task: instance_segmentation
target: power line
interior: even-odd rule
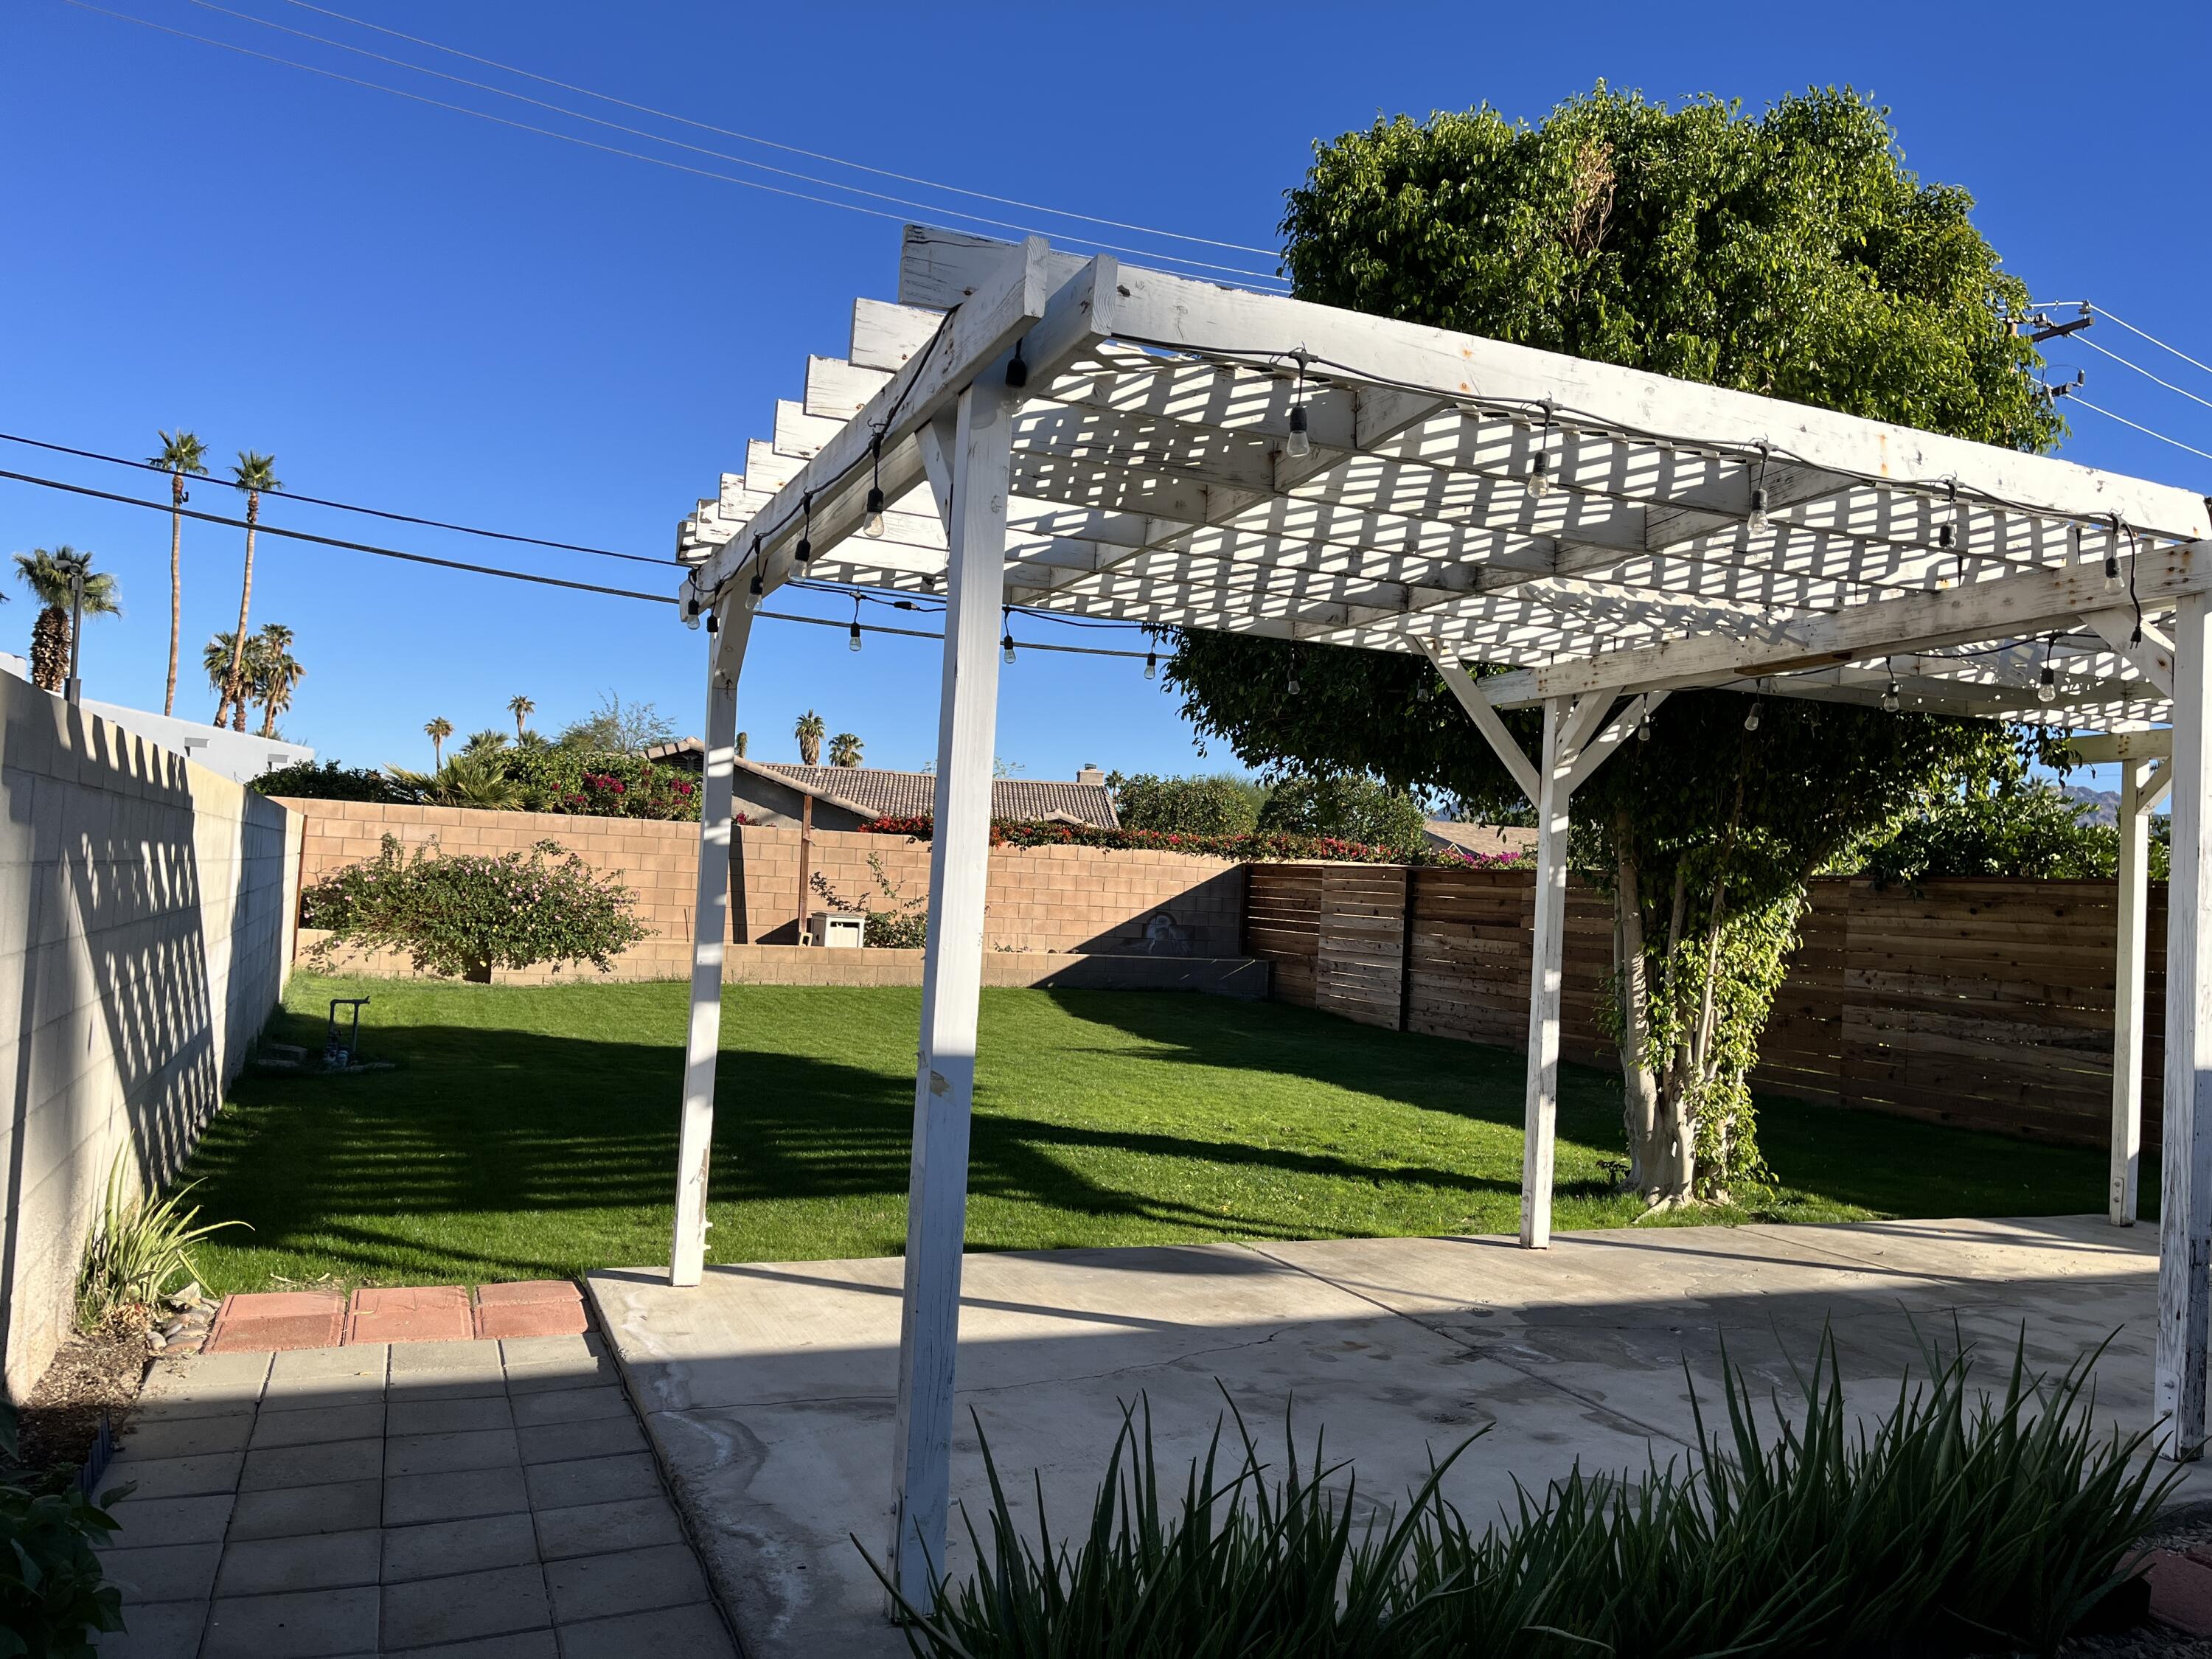
[[[671,568],[681,568],[677,561],[434,520],[394,511],[316,497],[281,489],[262,489],[257,494],[394,521],[509,542]],[[0,431],[0,441],[80,458],[172,476],[172,469],[160,465]],[[210,477],[210,483],[224,483]]]
[[[301,9],[560,89],[743,142],[924,187],[1052,216],[1206,246],[1273,257],[1279,250],[1195,235],[1049,206],[955,185],[866,164],[720,126],[567,82],[300,0],[285,0]]]
[[[2069,401],[2145,434],[2211,461],[2212,452],[2202,449],[2103,408],[2083,397],[2077,392],[2069,395]]]
[[[673,606],[675,597],[591,584],[535,573],[451,560],[260,523],[251,526],[259,534],[444,568],[585,592]],[[197,520],[242,530],[249,527],[244,520],[149,500],[2,469],[0,478],[165,514],[173,512]],[[1023,648],[1073,654],[1139,659],[1146,653],[1033,641],[1024,643]],[[762,610],[755,614],[762,617],[846,629],[846,622]],[[943,635],[871,623],[862,631],[940,640]]]
[[[609,144],[333,70],[173,27],[92,3],[90,0],[63,0],[65,5],[246,57],[418,103],[606,154],[785,197],[903,224],[908,222],[908,215],[832,198]],[[1237,267],[1129,247],[1073,235],[1063,240],[1143,258],[1279,284],[1279,277]],[[649,134],[641,134],[650,142],[675,145],[744,165],[805,180],[808,176],[774,167]],[[923,211],[1014,229],[1034,229],[955,210],[943,210],[908,203]],[[637,131],[495,88],[484,88],[500,95],[512,97],[628,133]],[[825,186],[895,201],[901,200],[854,186],[827,183]],[[425,70],[419,72],[435,75],[441,72]],[[358,52],[362,49],[340,46],[343,50]],[[271,22],[265,27],[283,28]]]
[[[231,9],[211,0],[191,0],[191,3],[229,17],[390,65],[428,76],[631,136],[829,189],[837,190],[927,213],[945,212],[939,206],[779,167],[611,121],[566,106],[382,54]],[[1144,251],[1098,241],[1095,246],[1146,257],[1170,258],[1200,268],[1254,276],[1263,275],[1242,267],[1218,264],[1174,255],[1148,255]],[[1024,232],[1033,226],[955,210],[956,215],[1000,229]]]
[[[539,574],[447,559],[258,523],[250,526],[244,520],[156,501],[148,501],[91,487],[0,469],[0,478],[134,507],[239,529],[252,528],[259,534],[441,568],[614,597],[674,605],[674,596],[624,590]]]
[[[2079,343],[2088,346],[2113,361],[2129,368],[2163,387],[2212,410],[2212,399],[2209,399],[2164,379],[2149,370],[2084,336]]]
[[[2053,309],[2073,306],[2092,312],[2097,317],[2112,322],[2208,374],[2212,374],[2212,366],[2150,333],[2107,309],[2087,301],[2036,302],[2031,309]]]

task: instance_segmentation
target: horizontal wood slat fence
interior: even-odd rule
[[[1912,890],[1840,878],[1814,882],[1797,946],[1763,1040],[1753,1086],[1771,1093],[2067,1143],[2102,1146],[2109,1132],[2117,885],[2110,881],[1943,880]],[[1397,1029],[1517,1047],[1526,1043],[1534,884],[1530,872],[1326,865],[1254,865],[1247,894],[1246,951],[1272,963],[1275,999]],[[1569,884],[1563,999],[1563,1047],[1567,1057],[1613,1068],[1618,1060],[1598,1021],[1599,998],[1612,966],[1610,898],[1577,879]],[[2163,1058],[2166,889],[2152,886],[2145,1008],[2144,1134],[2157,1145]]]

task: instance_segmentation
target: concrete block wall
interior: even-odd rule
[[[78,1266],[118,1152],[145,1182],[160,1185],[175,1176],[280,994],[292,952],[301,823],[280,805],[11,677],[0,676],[0,1065],[11,1103],[0,1129],[5,1225],[0,1232],[0,1334],[8,1394],[19,1401],[33,1388],[70,1324]]]
[[[339,867],[374,857],[386,833],[412,848],[435,839],[445,851],[501,854],[550,838],[601,872],[617,874],[638,896],[635,914],[655,935],[617,959],[615,976],[629,980],[689,976],[698,834],[696,824],[306,799],[285,800],[305,820],[301,879],[309,886]],[[1226,860],[1163,853],[1068,847],[994,848],[987,899],[987,945],[991,950],[1108,954],[1146,953],[1148,927],[1164,912],[1188,957],[1219,958],[1240,955],[1244,886],[1243,867]],[[817,830],[809,842],[807,908],[895,908],[877,884],[872,857],[902,897],[927,899],[930,847],[903,836]],[[728,939],[732,944],[795,944],[801,903],[799,830],[744,825],[737,830]],[[496,975],[504,983],[596,976],[590,968],[556,974],[543,969]],[[813,878],[840,902],[828,902]]]

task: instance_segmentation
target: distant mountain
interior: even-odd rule
[[[2089,805],[2094,810],[2087,815],[2084,821],[2106,825],[2117,825],[2120,795],[2115,791],[2099,790],[2082,785],[2064,786],[2063,792],[2069,799]]]

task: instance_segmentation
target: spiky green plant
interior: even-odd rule
[[[126,1306],[151,1306],[176,1283],[198,1277],[188,1251],[191,1244],[224,1228],[246,1225],[236,1220],[198,1224],[198,1206],[184,1207],[184,1200],[197,1183],[188,1182],[157,1200],[141,1193],[125,1149],[119,1149],[111,1165],[100,1222],[87,1246],[78,1285],[78,1316],[89,1328]]]
[[[1437,1464],[1402,1510],[1355,1523],[1356,1492],[1316,1453],[1272,1482],[1240,1420],[1242,1464],[1222,1479],[1219,1428],[1172,1508],[1163,1501],[1149,1424],[1126,1416],[1082,1538],[1056,1539],[1044,1518],[1041,1485],[1033,1538],[1019,1529],[987,1445],[991,1505],[984,1533],[968,1524],[978,1567],[963,1581],[941,1580],[933,1613],[908,1609],[909,1645],[927,1659],[1584,1659],[1601,1652],[1654,1659],[2027,1650],[2051,1654],[2068,1633],[2094,1620],[2138,1569],[2137,1545],[2178,1476],[2157,1477],[2149,1432],[2099,1431],[2088,1381],[2101,1347],[2051,1381],[2027,1370],[2024,1333],[2001,1395],[1972,1387],[1967,1350],[1925,1348],[1926,1378],[1905,1380],[1887,1414],[1852,1424],[1834,1348],[1826,1339],[1794,1401],[1766,1401],[1778,1428],[1762,1432],[1752,1388],[1723,1353],[1725,1428],[1709,1426],[1692,1386],[1695,1443],[1688,1459],[1611,1476],[1574,1472],[1478,1532],[1439,1492],[1441,1477],[1469,1442]]]

